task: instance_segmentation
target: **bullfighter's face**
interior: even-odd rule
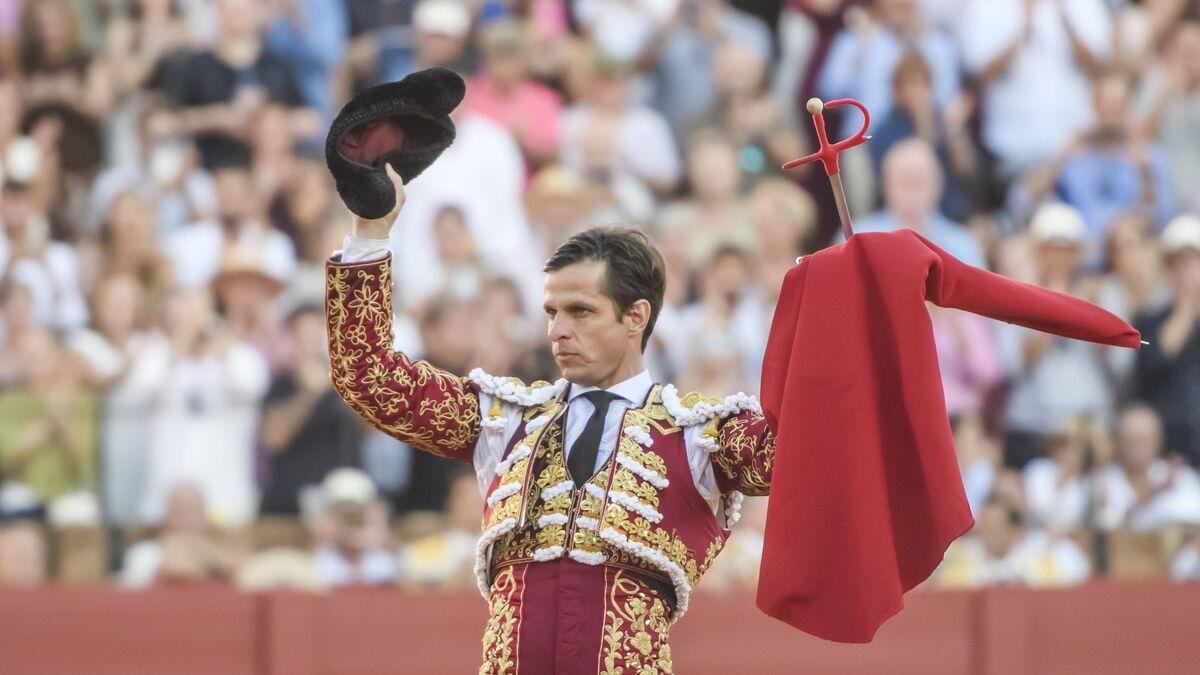
[[[607,387],[616,382],[623,368],[631,359],[641,357],[641,334],[645,329],[649,311],[649,303],[641,299],[623,314],[605,290],[606,263],[598,260],[571,264],[547,274],[544,293],[544,306],[548,320],[548,335],[555,360],[565,378],[578,385]]]

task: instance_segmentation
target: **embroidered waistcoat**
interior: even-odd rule
[[[566,407],[565,390],[549,401],[525,409],[523,424],[511,438],[487,494],[475,569],[481,592],[488,597],[494,575],[507,566],[532,561],[552,561],[565,555],[581,563],[628,569],[668,583],[674,588],[676,604],[670,619],[676,620],[686,612],[691,591],[723,546],[729,535],[695,486],[687,458],[682,431],[663,404],[662,386],[655,384],[640,406],[627,409],[621,420],[616,448],[602,466],[578,489],[568,473],[563,448],[563,419]]]

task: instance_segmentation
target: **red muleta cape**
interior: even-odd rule
[[[845,242],[808,256],[786,274],[766,347],[761,378],[761,401],[765,416],[778,435],[757,598],[760,610],[816,636],[841,642],[870,642],[879,626],[903,607],[903,593],[925,580],[941,561],[948,544],[974,526],[959,471],[945,406],[932,328],[925,301],[1072,338],[1131,348],[1139,347],[1140,334],[1122,319],[1092,304],[962,263],[912,230],[855,234]]]

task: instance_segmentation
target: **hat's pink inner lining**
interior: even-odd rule
[[[369,166],[374,166],[376,161],[381,157],[404,146],[405,132],[398,118],[385,118],[356,126],[344,133],[340,141],[340,151],[347,159]]]

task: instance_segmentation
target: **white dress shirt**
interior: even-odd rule
[[[334,252],[334,257],[341,253],[341,263],[353,263],[379,260],[385,257],[390,250],[390,239],[377,239],[345,235],[343,242],[343,250]]]
[[[654,383],[647,369],[643,371],[606,389],[618,397],[610,404],[606,417],[596,464],[597,469],[610,458],[615,447],[623,413],[629,408],[642,406]],[[501,400],[501,410],[507,423],[503,434],[481,432],[475,448],[473,460],[481,495],[485,495],[494,477],[495,468],[501,461],[509,440],[522,424],[524,407]],[[697,425],[684,428],[683,437],[693,481],[701,495],[721,522],[720,494],[708,452],[696,446],[704,426]],[[568,454],[571,447],[583,430],[594,409],[592,403],[579,395],[598,388],[570,384],[564,431],[564,452]],[[340,252],[342,263],[354,263],[382,259],[389,250],[389,240],[362,238],[347,234]],[[491,395],[479,392],[480,411],[490,411],[493,404]]]

